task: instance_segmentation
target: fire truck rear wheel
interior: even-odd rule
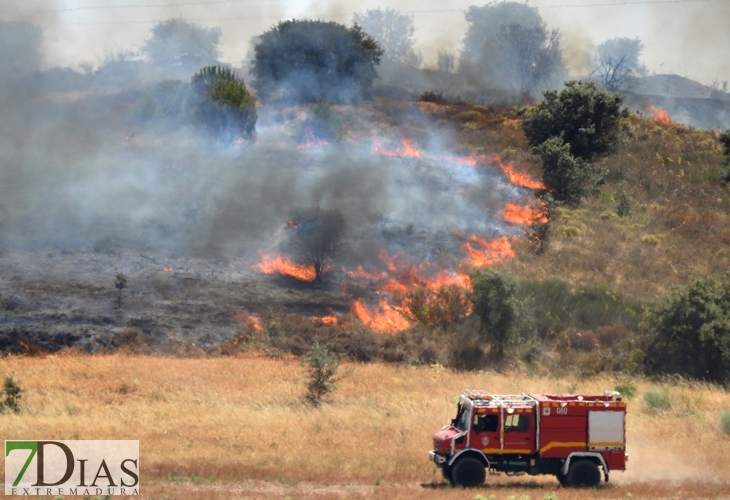
[[[596,463],[589,460],[582,459],[571,462],[568,472],[566,476],[567,484],[572,487],[587,487],[589,488],[597,486],[600,482],[600,472]]]
[[[486,479],[486,470],[484,466],[478,459],[471,457],[463,457],[454,464],[452,471],[452,482],[456,485],[464,487],[477,487],[483,485]]]

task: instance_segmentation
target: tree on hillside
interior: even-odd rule
[[[375,40],[383,51],[382,63],[411,64],[418,58],[413,49],[413,37],[415,30],[412,17],[401,13],[391,8],[385,9],[369,9],[362,13],[355,13],[353,22],[360,26],[363,30]]]
[[[205,28],[181,18],[174,18],[164,21],[158,21],[153,25],[150,36],[141,47],[140,52],[148,57],[154,65],[167,70],[174,70],[179,73],[188,75],[196,68],[217,63],[220,53],[218,47],[220,41],[221,33],[220,28]]]
[[[730,274],[726,274],[717,279],[710,278],[697,280],[688,286],[678,290],[655,307],[650,313],[650,324],[653,340],[649,358],[658,372],[675,373],[720,383],[730,382]]]
[[[253,70],[255,87],[258,95],[267,100],[278,100],[308,103],[314,103],[322,100],[333,103],[350,103],[359,101],[367,96],[377,73],[375,68],[383,53],[377,42],[357,25],[349,28],[339,23],[308,20],[283,21],[260,36],[254,49],[255,55]]]
[[[560,45],[560,34],[558,30],[548,31],[537,9],[526,4],[510,1],[488,4],[481,7],[470,6],[465,15],[468,25],[460,60],[460,70],[489,88],[507,92],[515,96],[523,96],[547,88],[557,86],[564,78],[565,72]]]
[[[592,74],[601,84],[606,89],[613,92],[626,91],[629,84],[630,79],[639,75],[643,71],[639,59],[644,46],[640,39],[620,38],[612,38],[597,46],[594,58],[594,68]]]
[[[299,208],[292,210],[289,223],[289,227],[292,232],[293,244],[302,256],[304,261],[313,266],[315,273],[315,281],[319,281],[327,270],[328,264],[333,255],[340,249],[342,239],[346,230],[346,223],[341,211],[334,209],[324,209],[318,206],[306,208]]]
[[[599,156],[606,155],[614,151],[620,143],[621,135],[620,119],[623,96],[600,89],[592,82],[568,81],[562,91],[550,90],[544,91],[544,100],[526,114],[522,126],[530,145],[538,146],[550,138],[560,137],[564,143],[569,145],[571,155],[589,162]]]
[[[254,131],[257,116],[255,100],[248,91],[242,79],[238,78],[230,68],[219,66],[208,66],[203,68],[192,77],[191,85],[192,93],[189,104],[191,112],[191,117],[197,125],[202,126],[211,136],[221,140],[229,145],[235,138],[251,136]]]
[[[520,313],[520,309],[516,294],[516,280],[513,275],[505,271],[492,268],[478,268],[471,275],[472,290],[469,295],[472,305],[472,313],[480,319],[480,330],[486,341],[492,345],[496,350],[494,354],[497,359],[503,359],[506,345],[514,337]]]

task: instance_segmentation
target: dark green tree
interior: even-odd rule
[[[545,91],[543,101],[525,115],[522,126],[530,145],[539,146],[548,139],[560,137],[565,144],[569,145],[571,155],[582,160],[591,161],[597,157],[609,154],[616,150],[621,141],[621,126],[620,126],[622,95],[599,89],[594,82],[568,81],[562,91],[551,90]]]
[[[719,135],[719,140],[723,145],[724,149],[725,161],[726,163],[725,168],[724,183],[730,183],[730,129],[729,129]]]
[[[562,81],[566,74],[560,46],[560,33],[556,30],[548,31],[537,9],[524,3],[508,2],[491,3],[480,7],[474,6],[469,7],[465,14],[468,25],[460,60],[460,70],[480,82],[484,87],[508,92],[514,96],[521,97],[536,91],[556,86]]]
[[[255,99],[248,91],[242,79],[238,78],[230,68],[219,66],[209,66],[203,68],[192,77],[191,86],[192,90],[191,107],[192,117],[196,123],[206,129],[211,136],[216,138],[227,144],[240,137],[249,137],[253,134],[257,117]]]
[[[306,208],[300,208],[292,210],[289,225],[293,238],[292,242],[296,249],[302,256],[304,261],[313,266],[315,273],[315,281],[319,281],[328,268],[327,264],[341,246],[341,241],[346,230],[346,223],[341,211],[334,209],[326,209],[317,206]]]
[[[684,375],[720,383],[730,382],[730,274],[726,274],[717,279],[709,278],[697,280],[686,287],[678,290],[655,306],[651,312],[649,324],[653,337],[648,359],[657,371]]]
[[[217,63],[220,53],[218,47],[222,31],[218,28],[205,28],[182,18],[174,18],[154,23],[150,36],[141,47],[140,52],[145,55],[158,67],[169,70],[174,70],[178,73],[188,75],[196,68],[203,66]]]
[[[486,341],[496,349],[494,358],[499,359],[504,358],[505,347],[514,337],[520,314],[520,309],[516,294],[517,283],[515,277],[507,271],[491,268],[478,268],[471,275],[472,290],[469,295],[472,305],[472,313],[480,319],[480,331]]]
[[[591,176],[591,167],[589,163],[572,155],[570,149],[570,144],[565,143],[561,137],[551,137],[534,148],[534,152],[541,158],[543,173],[543,182],[556,200],[576,204],[580,203],[581,199],[585,196],[587,183]]]
[[[253,70],[255,87],[259,96],[267,100],[279,100],[306,103],[315,103],[322,100],[333,103],[355,103],[366,97],[377,75],[376,69],[383,52],[377,43],[356,24],[351,28],[332,22],[305,20],[283,21],[260,36],[254,49],[255,55]]]

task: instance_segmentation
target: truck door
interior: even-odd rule
[[[508,408],[503,408],[501,413],[503,425],[502,440],[503,438],[503,454],[531,454],[535,453],[535,411],[530,407],[510,407]]]
[[[500,444],[500,434],[499,427],[500,423],[499,410],[497,407],[479,407],[475,409],[472,425],[470,440],[471,446],[480,450],[487,455],[492,454],[499,454],[501,449]]]

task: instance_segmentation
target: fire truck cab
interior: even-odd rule
[[[625,425],[626,405],[617,392],[609,391],[602,395],[568,395],[546,394],[494,395],[482,391],[465,391],[458,402],[456,418],[433,436],[433,448],[428,457],[442,469],[444,477],[453,484],[467,487],[480,486],[486,481],[486,472],[495,473],[504,472],[509,475],[528,474],[554,474],[562,485],[576,487],[592,487],[600,484],[601,472],[607,483],[611,471],[624,469],[629,456],[625,453]]]

